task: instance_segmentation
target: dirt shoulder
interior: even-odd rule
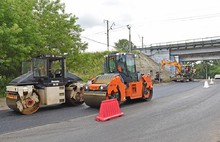
[[[6,102],[5,98],[0,98],[0,110],[2,110],[9,109],[6,104]]]

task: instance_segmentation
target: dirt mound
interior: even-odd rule
[[[143,54],[144,53],[138,53],[137,56],[136,61],[136,65],[137,71],[141,71],[139,72],[146,74],[150,73],[151,75],[151,79],[154,79],[156,75],[156,72],[159,72],[160,68],[160,65],[154,61],[149,57],[148,56]],[[165,70],[164,70],[162,71],[161,72],[161,78],[164,80],[169,80],[169,79],[171,75],[170,73]]]

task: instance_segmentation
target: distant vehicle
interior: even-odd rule
[[[220,74],[216,74],[214,78],[216,79],[220,79]]]

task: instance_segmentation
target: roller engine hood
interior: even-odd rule
[[[20,76],[19,76],[11,81],[9,84],[12,85],[31,85],[38,84],[38,80],[37,79],[33,77],[33,73],[34,72],[30,71],[26,73]],[[67,82],[75,82],[82,81],[82,79],[74,74],[69,72],[68,71],[66,75],[67,77]]]

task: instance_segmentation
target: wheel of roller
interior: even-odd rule
[[[142,99],[145,101],[150,101],[152,98],[153,94],[153,90],[154,89],[150,90],[146,88],[147,85],[145,81],[143,84],[142,95]]]
[[[109,99],[117,99],[118,103],[121,104],[121,97],[119,89],[117,92],[112,92],[110,96],[109,95]]]
[[[23,111],[20,112],[23,114],[32,114],[34,113],[39,109],[40,105],[40,98],[39,94],[35,91],[33,91],[32,96],[28,98],[25,99],[25,101],[27,108],[24,108]]]
[[[80,105],[84,103],[84,101],[81,94],[79,93],[81,92],[77,92],[72,89],[73,90],[67,90],[65,95],[66,99],[66,104],[69,105],[74,105],[72,106]],[[76,97],[73,97],[74,96]]]
[[[13,109],[15,111],[19,112],[19,113],[27,115],[28,114],[32,114],[34,113],[39,109],[40,105],[40,98],[39,94],[35,91],[34,90],[31,96],[32,97],[25,98],[23,101],[24,104],[25,102],[26,107],[24,107],[23,103],[22,105],[22,100],[19,96],[18,94],[14,94],[14,97],[15,95],[17,99],[9,98],[7,96],[6,100],[6,104],[7,104],[9,108]]]

